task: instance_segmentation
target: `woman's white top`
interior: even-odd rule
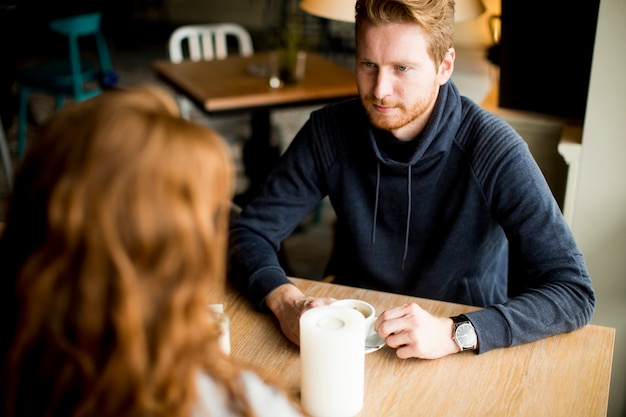
[[[260,417],[302,417],[302,414],[296,410],[284,394],[274,387],[263,382],[256,373],[250,371],[246,371],[241,373],[241,378],[243,383],[246,396],[254,411]],[[231,417],[236,416],[228,408],[225,400],[226,395],[225,388],[217,384],[211,377],[206,374],[202,374],[197,378],[198,390],[198,404],[194,410],[192,417]]]

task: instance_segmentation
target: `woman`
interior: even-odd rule
[[[180,118],[174,99],[154,86],[134,90],[109,92],[61,111],[48,123],[30,149],[18,173],[0,246],[5,302],[10,308],[3,320],[3,362],[1,383],[4,416],[297,416],[301,413],[277,386],[265,385],[254,371],[241,368],[219,350],[219,326],[206,307],[212,296],[223,294],[228,215],[234,184],[234,168],[228,148],[215,132]]]

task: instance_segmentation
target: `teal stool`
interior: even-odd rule
[[[58,109],[63,105],[65,97],[70,97],[76,101],[82,101],[102,93],[102,86],[113,86],[117,81],[117,77],[113,71],[110,57],[106,41],[101,29],[101,13],[97,12],[58,19],[51,22],[48,27],[54,32],[67,37],[69,52],[68,57],[64,59],[41,63],[21,70],[17,76],[19,102],[17,140],[17,154],[20,158],[25,150],[25,143],[29,94],[33,91],[42,91],[55,96],[55,108]],[[83,60],[80,53],[79,38],[90,36],[95,37],[97,52],[99,63]],[[86,88],[85,83],[93,82],[90,88]]]

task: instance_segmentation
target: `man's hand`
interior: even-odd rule
[[[299,337],[300,333],[299,324],[299,320],[301,316],[305,311],[315,307],[329,304],[337,300],[330,298],[321,298],[306,296],[294,285],[289,284],[285,284],[272,291],[266,298],[265,303],[278,319],[283,332],[288,339],[299,346]]]
[[[396,354],[399,358],[405,359],[413,357],[425,359],[434,359],[459,352],[459,348],[452,338],[453,323],[450,318],[437,317],[433,316],[416,304],[411,303],[383,312],[376,321],[374,327],[380,336],[386,339],[387,345],[397,349]]]

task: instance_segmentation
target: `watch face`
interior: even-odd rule
[[[457,328],[455,334],[456,339],[460,345],[464,348],[470,348],[474,346],[476,342],[476,336],[475,332],[473,328],[470,324],[466,323],[461,323]]]

